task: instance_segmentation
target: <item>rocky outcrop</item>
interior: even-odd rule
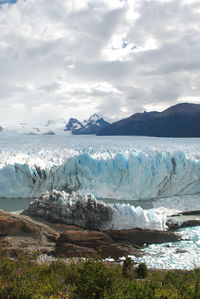
[[[27,253],[34,252],[45,253],[59,257],[87,257],[100,256],[104,258],[112,257],[117,258],[129,255],[139,256],[143,253],[140,251],[141,245],[158,242],[163,242],[176,241],[180,238],[175,233],[163,231],[163,232],[134,229],[133,230],[107,231],[102,232],[85,230],[75,226],[67,226],[63,224],[52,223],[41,219],[31,219],[30,217],[22,215],[16,215],[1,211],[0,214],[0,244],[4,253],[7,253],[15,256],[18,251],[22,249]]]
[[[65,255],[76,256],[82,257],[81,256],[89,257],[99,255],[104,258],[110,257],[114,258],[118,258],[124,256],[131,255],[140,256],[141,254],[139,250],[135,247],[128,244],[121,244],[113,241],[113,240],[106,232],[88,231],[81,232],[75,231],[68,231],[61,234],[57,240],[56,247],[56,255],[63,256],[61,255],[67,256]]]
[[[26,216],[22,216],[2,211],[0,213],[0,231],[1,235],[17,236],[19,235],[30,236],[43,239],[45,235],[47,240],[51,240],[56,238],[57,235],[54,230],[53,230],[46,225],[37,222]]]
[[[52,253],[54,250],[56,238],[58,237],[58,233],[46,225],[41,223],[39,223],[26,216],[21,216],[1,211],[0,212],[0,243],[2,246],[4,252],[14,255],[18,251],[22,249],[28,252],[38,251],[44,253]]]
[[[190,219],[192,220],[179,221],[177,220],[173,222],[173,221],[168,222],[168,225],[171,231],[172,231],[182,228],[187,227],[200,226],[200,219]]]
[[[174,242],[180,240],[180,237],[172,232],[168,231],[164,231],[146,230],[136,229],[132,229],[130,230],[119,230],[107,231],[107,233],[113,240],[113,241],[121,243],[123,242],[127,242],[138,246],[142,246],[145,244],[147,245],[155,243],[159,243]]]

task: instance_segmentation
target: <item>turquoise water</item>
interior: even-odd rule
[[[2,210],[10,212],[19,213],[23,211],[29,204],[29,203],[34,200],[29,198],[28,199],[24,198],[0,198],[0,210]]]

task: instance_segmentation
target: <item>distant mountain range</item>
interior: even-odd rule
[[[0,126],[0,133],[15,133],[33,135],[64,135],[68,134],[79,135],[86,135],[95,134],[100,136],[113,135],[145,136],[166,137],[200,137],[200,104],[180,103],[167,109],[162,112],[152,111],[153,112],[136,113],[129,117],[113,123],[112,124],[105,120],[103,117],[96,113],[92,115],[89,119],[82,122],[74,118],[70,118],[67,122],[63,119],[58,121],[49,120],[45,126],[37,125],[30,125],[26,123],[22,123],[15,125]]]
[[[152,112],[137,113],[127,118],[113,123],[99,131],[97,135],[101,136],[110,135],[131,135],[144,136],[167,137],[200,137],[200,104],[181,103],[171,107],[161,112],[154,111]]]
[[[20,134],[33,135],[63,135],[72,134],[77,135],[96,134],[103,128],[110,124],[106,121],[100,116],[95,112],[89,119],[82,122],[74,118],[70,118],[67,123],[66,120],[62,119],[58,121],[49,120],[45,126],[37,125],[31,125],[26,123],[14,124],[10,125],[0,126],[0,131],[11,134],[16,133]]]
[[[104,128],[111,124],[110,123],[104,120],[103,117],[95,113],[89,119],[82,122],[74,118],[70,118],[67,124],[66,125],[65,130],[66,132],[70,132],[74,135],[81,135],[98,134],[98,132]]]

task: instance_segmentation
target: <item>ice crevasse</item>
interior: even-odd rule
[[[1,159],[0,168],[0,197],[10,197],[36,198],[42,193],[54,190],[54,189],[69,192],[80,190],[84,193],[91,192],[98,198],[108,198],[133,200],[190,194],[194,194],[200,192],[200,157],[181,151],[168,152],[170,151],[128,151],[110,152],[112,151],[99,152],[89,149],[82,151],[73,151],[63,156],[58,159],[54,159],[54,153],[47,152],[45,156],[28,154],[21,155],[17,154],[10,155],[8,159]]]

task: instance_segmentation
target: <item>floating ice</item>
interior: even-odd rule
[[[133,257],[134,261],[139,262],[145,262],[148,267],[162,269],[183,269],[188,270],[200,267],[200,226],[195,226],[197,227],[193,227],[181,229],[180,228],[179,232],[183,240],[183,241],[161,244],[154,244],[150,245],[144,249],[145,254],[142,258]]]

